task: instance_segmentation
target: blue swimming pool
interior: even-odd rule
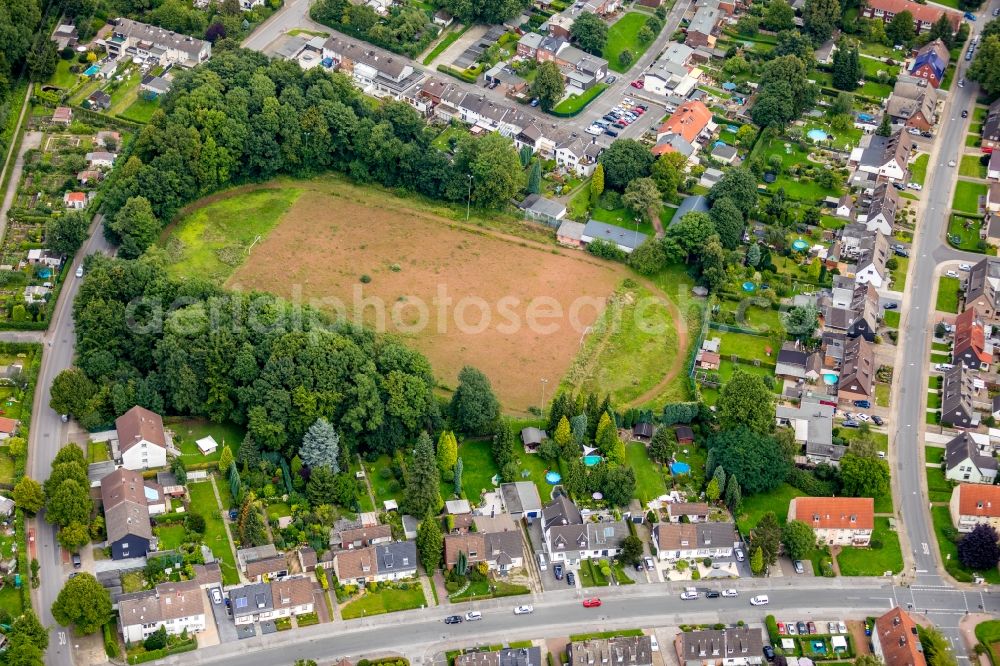
[[[823,141],[828,138],[828,134],[822,129],[815,128],[808,131],[806,135],[810,140],[817,141]]]
[[[554,471],[550,471],[545,474],[545,479],[548,484],[553,485],[558,484],[561,480],[561,474]]]
[[[582,461],[587,467],[591,467],[597,465],[603,458],[599,455],[586,455],[588,456],[583,456]]]
[[[747,281],[742,284],[743,291],[750,293],[756,290],[756,286],[753,282]]]
[[[796,239],[792,244],[792,248],[797,251],[801,251],[805,250],[809,246],[807,242],[802,239]]]
[[[835,373],[829,372],[825,372],[821,374],[825,385],[833,385],[837,384],[838,379],[838,375]]]
[[[90,77],[94,75],[100,71],[100,67],[95,64],[87,68],[84,73],[86,76]]]
[[[677,461],[670,464],[670,469],[672,473],[676,475],[685,474],[689,474],[691,469],[689,464],[681,461]]]

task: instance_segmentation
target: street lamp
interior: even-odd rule
[[[469,221],[471,201],[471,197],[472,181],[473,177],[471,173],[467,174],[468,182],[468,188],[467,209],[466,222]]]
[[[541,378],[541,397],[542,407],[544,410],[545,398],[545,387],[548,381],[547,378]]]

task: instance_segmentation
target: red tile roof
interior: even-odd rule
[[[1000,486],[994,486],[975,484],[962,484],[958,486],[959,498],[959,514],[963,516],[971,516],[992,518],[1000,517]]]
[[[916,625],[908,613],[897,607],[876,619],[875,628],[878,640],[886,666],[925,666],[926,662],[917,636]]]
[[[866,5],[872,9],[890,13],[894,15],[908,10],[915,20],[925,23],[934,23],[943,13],[947,15],[954,29],[957,30],[962,16],[957,12],[946,10],[928,5],[919,4],[910,0],[866,0]]]
[[[874,528],[874,500],[870,498],[824,497],[799,497],[791,500],[789,518],[803,521],[815,528],[828,529],[865,529],[870,530]]]
[[[992,356],[985,352],[985,338],[984,327],[974,307],[971,307],[956,317],[954,339],[953,354],[956,359],[970,349],[980,361],[988,364],[992,362]]]
[[[661,125],[658,130],[658,135],[671,133],[679,135],[686,141],[693,144],[695,140],[712,119],[712,113],[701,101],[695,100],[683,103],[666,122]]]

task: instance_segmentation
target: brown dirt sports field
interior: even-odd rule
[[[362,188],[327,188],[318,183],[316,188],[306,188],[273,230],[260,241],[226,284],[231,288],[256,289],[305,302],[326,298],[325,310],[335,310],[343,303],[350,318],[357,319],[355,304],[365,299],[363,322],[402,337],[428,357],[442,386],[455,387],[459,369],[468,364],[481,369],[490,379],[506,411],[521,412],[542,404],[543,379],[548,400],[581,347],[583,329],[595,323],[615,287],[631,273],[623,266],[600,261],[580,251],[565,250],[442,218],[407,206],[406,201]],[[530,314],[535,314],[536,326],[528,325]]]

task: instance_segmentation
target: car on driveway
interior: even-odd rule
[[[553,573],[557,580],[561,580],[563,577],[563,565],[560,563],[555,563],[553,566]]]
[[[757,606],[766,605],[769,603],[769,597],[766,595],[758,595],[751,598],[750,601],[751,605]]]
[[[221,592],[218,588],[212,588],[212,599],[215,604],[222,604],[223,598]]]
[[[728,598],[733,598],[738,597],[738,591],[734,588],[730,588],[722,591],[722,596]]]
[[[898,309],[898,303],[894,302],[888,302],[883,305],[884,310],[894,310]]]
[[[606,83],[610,84],[614,83],[617,79],[617,77],[615,76],[610,76],[605,79]]]
[[[867,409],[871,407],[871,404],[869,400],[856,400],[852,402],[854,406],[860,408]]]
[[[588,608],[593,608],[602,606],[602,601],[598,598],[591,598],[583,600],[583,607]]]
[[[834,634],[838,633],[837,628],[837,623],[832,621],[828,623],[828,633],[833,634]]]
[[[872,419],[871,418],[868,414],[863,413],[859,413],[855,415],[855,420],[857,420],[863,422],[868,422]]]
[[[809,621],[808,624],[809,634],[814,634],[818,633],[816,624],[812,621]]]
[[[884,425],[884,419],[881,417],[877,415],[873,415],[872,420],[876,425],[880,426]]]
[[[786,634],[786,628],[784,623],[782,622],[777,622],[777,627],[779,635],[780,634]]]
[[[959,270],[962,271],[969,271],[971,270],[971,266],[967,263],[963,263],[959,265]]]
[[[853,428],[859,428],[859,423],[854,420],[849,419],[844,421],[841,425],[844,427]]]
[[[575,586],[575,574],[571,571],[566,572],[566,579],[567,585]]]
[[[846,634],[848,633],[847,627],[845,622],[841,621],[838,622],[838,627],[839,633]]]
[[[643,561],[647,571],[655,571],[655,563],[652,557],[645,557]]]
[[[956,271],[952,270],[948,270],[945,275],[949,277],[957,278],[960,276],[959,275]]]
[[[738,548],[736,548],[735,550],[734,548],[734,553],[738,562],[742,562],[745,560],[745,556],[742,550]]]
[[[976,21],[977,19],[976,15],[971,12],[967,11],[966,11],[964,15],[964,19],[971,21]]]
[[[444,619],[445,624],[458,624],[462,622],[463,618],[458,615],[450,615]]]
[[[514,614],[519,615],[525,614],[529,614],[533,613],[533,606],[529,605],[519,605],[514,608]]]
[[[794,560],[793,565],[796,574],[804,574],[805,572],[804,566],[802,560]]]
[[[804,621],[798,621],[796,625],[797,629],[799,635],[804,635],[808,634],[808,627]]]
[[[477,621],[482,619],[482,613],[478,611],[468,611],[465,616],[466,621]]]
[[[794,622],[788,622],[790,623],[786,623],[786,630],[788,635],[796,635],[797,633]]]
[[[922,186],[918,183],[914,182],[910,182],[907,186],[911,189],[918,191],[922,191]]]

